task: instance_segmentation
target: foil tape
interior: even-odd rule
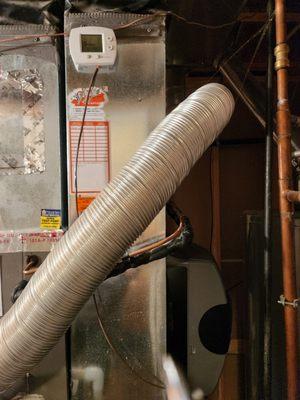
[[[43,100],[43,95],[44,85],[38,70],[34,69],[25,69],[23,70],[0,71],[0,114],[2,127],[0,137],[0,175],[27,174],[40,173],[45,170],[45,146]]]

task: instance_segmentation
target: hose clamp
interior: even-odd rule
[[[277,302],[283,306],[290,306],[294,308],[295,309],[297,309],[299,305],[300,299],[300,298],[295,299],[292,301],[288,301],[283,294],[282,294]]]

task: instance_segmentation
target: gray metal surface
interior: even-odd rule
[[[0,66],[3,71],[34,69],[39,72],[44,85],[42,98],[44,115],[43,116],[45,147],[45,171],[21,175],[0,175],[0,191],[6,195],[0,198],[0,231],[6,231],[39,230],[41,208],[60,209],[60,171],[59,122],[58,63],[56,48],[49,39],[41,39],[39,45],[32,39],[22,43],[21,49],[10,49],[16,47],[15,43],[1,44]],[[45,33],[50,30],[41,27],[21,26],[17,27],[7,26],[0,26],[0,38],[8,37],[14,35]],[[5,128],[0,131],[0,139],[9,136],[15,137],[18,130],[19,136],[23,136],[23,126],[6,123]],[[1,115],[2,124],[11,117],[11,109],[5,115]],[[20,140],[15,141],[16,153],[20,152]],[[16,109],[17,116],[22,113],[23,109]],[[18,118],[14,120],[18,125]]]
[[[33,125],[42,119],[40,144],[44,141],[44,166],[40,172],[33,169],[16,174],[13,170],[6,174],[0,174],[0,190],[2,194],[0,201],[0,237],[2,256],[0,253],[0,293],[2,306],[0,310],[4,314],[12,307],[11,296],[14,287],[22,280],[22,272],[26,264],[27,255],[32,254],[22,251],[23,246],[18,236],[22,232],[32,233],[40,231],[40,215],[41,209],[46,208],[60,209],[61,200],[60,185],[59,106],[58,69],[58,56],[54,42],[46,38],[38,42],[32,39],[16,42],[1,43],[0,52],[0,67],[2,76],[11,71],[20,71],[20,76],[30,69],[39,78],[38,83],[42,85],[41,90],[40,107],[33,110],[31,121]],[[42,363],[33,370],[27,386],[25,377],[23,377],[24,384],[19,389],[24,392],[43,394],[46,400],[67,400],[67,384],[65,360],[65,344],[63,338],[58,345],[52,350]],[[23,156],[24,150],[24,137],[26,129],[22,122],[23,109],[22,98],[24,94],[17,83],[15,93],[16,97],[9,96],[15,80],[11,79],[9,87],[3,79],[2,89],[6,90],[11,102],[6,104],[4,95],[1,99],[6,108],[1,107],[1,123],[0,142],[10,146],[5,148]],[[50,27],[44,27],[37,25],[11,26],[0,26],[0,39],[8,38],[19,35],[54,33]],[[45,242],[40,247],[37,242],[33,242],[41,261],[45,258],[48,253],[42,252],[45,247]],[[25,79],[34,83],[28,73]],[[12,234],[16,235],[14,240],[7,238]],[[45,248],[51,248],[50,242]],[[1,146],[2,153],[5,146]]]
[[[161,386],[162,375],[161,366],[161,356],[166,350],[165,328],[165,260],[112,279],[99,286],[102,300],[99,304],[104,325],[114,347],[109,346],[104,333],[100,330],[92,298],[79,314],[72,328],[72,398],[76,400],[125,399],[139,399],[142,392],[144,400],[160,399],[164,398],[164,391],[156,386]],[[154,20],[147,20],[142,24],[116,32],[118,43],[118,53],[116,66],[108,73],[100,70],[95,85],[99,87],[108,86],[108,102],[104,108],[109,122],[110,142],[110,176],[114,177],[145,139],[149,133],[161,120],[165,114],[165,60],[164,19],[160,17]],[[70,14],[66,16],[65,30],[82,25],[93,25],[113,27],[130,22],[140,17],[140,15],[101,13],[91,14]],[[78,74],[69,53],[68,44],[66,40],[67,95],[78,87],[88,87],[91,78],[89,74]],[[140,238],[141,242],[157,237],[165,236],[165,217],[163,211]],[[69,206],[70,220],[74,220],[76,214],[74,196],[69,194]],[[98,379],[101,383],[101,376],[105,383],[95,388],[93,380]]]
[[[136,270],[130,270],[121,276],[109,279],[100,286],[96,296],[101,318],[102,328],[98,322],[92,298],[80,313],[72,329],[72,399],[77,400],[91,400],[132,399],[164,399],[161,357],[165,352],[166,325],[165,320],[165,278],[164,259]],[[95,389],[93,383],[94,379],[98,379],[99,389]],[[95,371],[92,376],[89,372],[92,367]]]
[[[157,17],[152,20],[148,20],[127,29],[115,31],[118,43],[118,54],[116,64],[112,70],[108,72],[100,70],[94,86],[108,88],[108,101],[104,109],[109,123],[110,143],[110,177],[113,178],[143,142],[151,131],[163,118],[165,114],[165,58],[164,17]],[[82,25],[95,25],[107,27],[117,27],[141,17],[140,15],[130,14],[98,13],[89,14],[67,14],[64,27],[67,32],[72,28]],[[77,73],[69,52],[67,37],[66,39],[66,71],[67,97],[75,88],[88,88],[91,78],[90,74]],[[164,236],[164,213],[161,213],[141,240],[145,240],[152,236]],[[69,218],[71,222],[75,220],[76,214],[74,194],[70,194],[69,188]],[[70,160],[70,141],[68,145]],[[69,186],[71,177],[69,169]]]
[[[208,315],[213,315],[213,310],[220,306],[229,304],[222,280],[216,264],[209,252],[193,244],[183,252],[167,258],[168,287],[170,293],[168,301],[177,303],[174,309],[170,307],[170,320],[178,320],[178,322],[173,322],[174,326],[168,334],[171,343],[170,350],[177,352],[176,356],[181,355],[180,359],[176,361],[181,363],[186,371],[189,387],[192,391],[200,388],[207,396],[211,394],[217,386],[225,361],[227,340],[229,346],[229,338],[230,328],[227,336],[227,328],[225,324],[226,318],[222,321],[219,315],[215,320],[219,320],[224,326],[211,326],[210,329],[215,329],[224,333],[222,349],[218,351],[213,344],[219,336],[210,334],[210,348],[200,333],[200,323]],[[182,349],[181,352],[174,348],[176,341],[176,331],[180,326],[180,322],[185,325],[186,333],[182,335],[177,347]],[[186,315],[177,307],[181,299],[182,307],[186,307]],[[186,280],[186,288],[180,286],[184,280]],[[209,330],[208,328],[204,335],[206,340]],[[228,314],[227,318],[230,325],[231,319]],[[227,312],[222,308],[223,313]],[[183,359],[182,354],[186,354]],[[186,339],[186,348],[184,343]]]
[[[22,380],[24,383],[19,386],[19,392],[43,395],[46,400],[67,400],[67,375],[65,357],[66,350],[65,347],[65,340],[63,337],[58,344],[36,368],[30,372],[30,376],[27,380],[25,375]],[[11,297],[13,289],[22,279],[22,272],[26,264],[27,256],[33,253],[23,253],[20,252],[1,255],[0,260],[1,290],[0,290],[3,303],[3,310],[5,314],[12,306]],[[38,256],[41,262],[46,258],[47,253],[34,253]]]
[[[225,290],[216,267],[212,260],[203,258],[202,260],[196,261],[191,260],[188,269],[188,348],[187,352],[188,356],[188,379],[193,389],[199,388],[199,382],[204,382],[200,387],[206,394],[212,393],[221,374],[225,359],[225,354],[217,354],[210,351],[203,345],[199,339],[199,322],[205,313],[212,308],[221,304],[227,304],[227,300]]]

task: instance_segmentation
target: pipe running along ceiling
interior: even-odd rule
[[[0,322],[0,390],[4,391],[13,385],[15,381],[33,368],[59,340],[84,304],[133,242],[145,229],[165,204],[198,159],[211,144],[229,121],[234,109],[234,100],[229,90],[220,84],[209,84],[199,89],[190,96],[162,121],[119,174],[75,222],[49,255],[35,274],[18,300]]]

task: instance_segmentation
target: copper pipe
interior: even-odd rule
[[[289,190],[285,192],[285,195],[289,201],[293,203],[294,202],[295,202],[299,203],[300,201],[300,193],[299,191]]]
[[[211,152],[211,169],[212,191],[212,212],[213,216],[212,221],[212,230],[211,251],[217,264],[220,269],[221,267],[221,221],[220,198],[220,151],[218,146],[213,146]]]
[[[24,269],[23,271],[23,275],[25,276],[29,276],[35,273],[37,270],[39,266],[39,257],[38,257],[35,255],[31,255],[27,257],[27,264]]]
[[[180,223],[177,229],[172,234],[165,238],[161,240],[151,244],[132,252],[132,253],[129,254],[130,257],[134,257],[146,252],[153,250],[163,245],[180,236],[181,233],[183,228],[183,217],[180,217]]]
[[[23,273],[24,276],[29,276],[34,274],[38,269],[37,267],[34,267],[27,270],[24,270]]]
[[[281,226],[283,285],[285,298],[292,302],[297,296],[296,281],[294,237],[293,226],[293,204],[287,199],[286,192],[292,187],[291,154],[291,118],[288,99],[288,74],[287,69],[289,65],[288,56],[288,48],[286,44],[286,19],[285,0],[275,0],[276,32],[276,42],[275,55],[276,57],[275,68],[277,72],[277,95],[278,99],[277,108],[278,161],[279,175],[279,203]],[[297,309],[285,305],[284,310],[285,319],[286,341],[287,400],[295,400],[298,398],[298,371],[297,348]]]
[[[0,44],[4,43],[13,42],[31,39],[49,38],[63,36],[68,36],[68,34],[64,32],[60,32],[62,33],[39,34],[27,35],[19,35],[9,38],[5,38],[0,40]]]

